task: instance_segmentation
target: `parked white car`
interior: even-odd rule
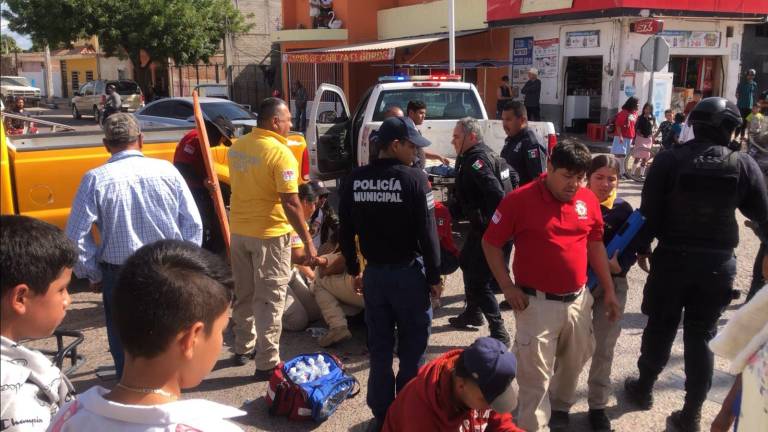
[[[0,95],[4,99],[10,97],[22,96],[27,102],[39,102],[41,99],[41,91],[39,88],[33,87],[26,77],[20,76],[0,76]]]

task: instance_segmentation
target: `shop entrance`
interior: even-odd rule
[[[668,71],[674,74],[673,79],[672,110],[682,111],[695,91],[700,91],[703,97],[722,96],[723,70],[722,58],[718,56],[671,56],[669,62]]]
[[[586,133],[587,123],[599,123],[601,111],[602,74],[603,60],[602,56],[588,57],[569,57],[566,61],[566,71],[564,81],[564,89],[565,99],[564,103],[563,124],[565,131],[575,133]]]

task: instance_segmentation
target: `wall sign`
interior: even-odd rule
[[[566,32],[566,39],[565,44],[567,48],[594,48],[600,46],[600,30],[594,30],[592,31],[588,31]]]
[[[512,82],[518,84],[523,84],[528,79],[527,75],[528,71],[533,65],[533,37],[513,38],[512,66]]]
[[[348,63],[369,62],[386,61],[394,59],[395,49],[378,49],[376,50],[346,51],[330,52],[298,53],[284,53],[282,57],[284,63]]]
[[[716,48],[720,47],[720,42],[721,36],[720,32],[683,31],[666,30],[659,33],[668,43],[671,48]]]
[[[553,78],[557,76],[557,70],[559,46],[559,38],[553,38],[555,39],[538,40],[534,41],[533,55],[534,59],[534,65],[539,71],[539,77],[549,78]]]
[[[654,19],[646,19],[634,22],[630,24],[630,31],[635,33],[644,34],[656,34],[663,30],[663,21]]]

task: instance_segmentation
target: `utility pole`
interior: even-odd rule
[[[455,61],[456,63],[455,54],[455,0],[448,0],[449,8],[448,12],[449,16],[449,74],[455,74],[456,72]]]

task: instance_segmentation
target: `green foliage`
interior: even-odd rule
[[[139,65],[139,53],[143,49],[154,59],[172,58],[177,64],[195,63],[200,60],[207,61],[219,48],[222,40],[227,32],[240,33],[249,29],[244,17],[233,5],[231,0],[4,0],[8,6],[3,15],[9,22],[9,28],[19,33],[28,34],[35,40],[46,41],[53,46],[62,43],[68,43],[88,35],[98,35],[102,49],[109,55],[127,54],[135,65]]]
[[[21,50],[18,46],[14,38],[7,34],[2,34],[4,35],[0,35],[0,53],[6,55],[12,53],[21,52]]]

